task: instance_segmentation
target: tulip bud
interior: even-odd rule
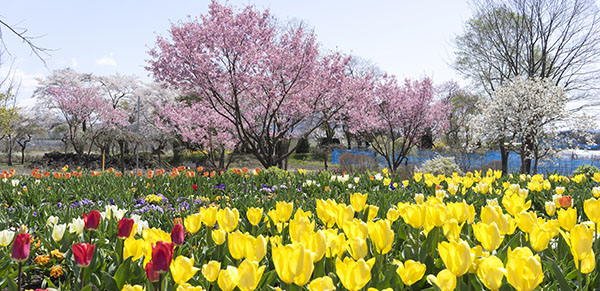
[[[350,200],[351,204],[353,208],[356,212],[360,212],[364,210],[366,205],[366,201],[369,194],[355,193],[351,195]]]
[[[254,226],[258,225],[262,219],[263,214],[263,210],[262,208],[258,208],[252,207],[247,209],[246,215],[249,222]]]
[[[506,275],[508,283],[518,290],[533,290],[543,281],[544,275],[542,269],[540,256],[536,255],[534,256],[530,249],[526,247],[520,247],[513,250],[509,246],[508,255],[508,260],[506,266],[507,271]],[[523,275],[527,273],[527,277]]]
[[[555,203],[551,201],[547,201],[546,203],[545,201],[545,210],[548,216],[554,216],[554,215],[556,211],[556,205]]]
[[[451,291],[455,289],[456,288],[456,284],[457,282],[456,277],[452,272],[447,269],[443,269],[445,270],[440,271],[437,276],[432,275],[428,275],[427,277],[427,281],[431,284],[436,286],[441,289],[439,290],[446,291]]]
[[[160,278],[160,274],[154,269],[154,266],[152,260],[151,261],[147,263],[144,269],[145,269],[146,275],[149,281],[152,282],[158,282]]]
[[[85,226],[86,229],[91,230],[95,230],[98,228],[101,218],[101,213],[97,210],[91,210],[89,214],[83,213],[83,218]]]
[[[91,262],[95,249],[95,244],[83,243],[78,243],[80,244],[75,244],[72,246],[72,250],[75,261],[78,267],[88,267]]]
[[[127,218],[123,218],[119,221],[118,226],[118,238],[123,239],[124,239],[128,238],[131,234],[135,222],[133,219]]]
[[[214,282],[218,277],[221,266],[221,263],[217,261],[209,261],[208,263],[203,265],[202,268],[202,273],[206,280],[210,282]]]
[[[199,269],[194,266],[194,258],[188,258],[184,256],[178,256],[173,262],[170,266],[170,270],[174,281],[179,285],[181,285],[185,283],[191,279]]]
[[[224,230],[220,229],[214,229],[216,230],[212,230],[211,235],[214,242],[218,245],[220,245],[224,243],[227,237],[227,233]]]
[[[240,290],[244,291],[251,290],[255,290],[264,272],[265,266],[259,266],[258,262],[254,261],[252,262],[248,260],[244,260],[237,269],[238,269],[238,276],[237,285]]]
[[[502,284],[502,280],[506,271],[502,262],[498,257],[494,256],[490,256],[482,260],[477,270],[477,275],[487,288],[491,290],[499,290]]]
[[[183,225],[179,224],[175,224],[172,230],[171,235],[171,242],[178,246],[182,245],[184,243],[185,235]]]
[[[412,260],[409,260],[403,263],[401,262],[397,262],[398,267],[397,267],[396,271],[405,285],[407,286],[411,286],[422,278],[425,273],[426,269],[426,265]]]
[[[172,260],[173,254],[173,244],[161,241],[157,241],[156,245],[152,246],[152,257],[151,261],[153,262],[153,268],[156,272],[160,273],[168,271]]]
[[[25,261],[29,257],[30,249],[31,236],[27,233],[18,233],[15,238],[12,247],[12,259],[16,261],[16,262],[20,262]]]
[[[564,196],[560,198],[559,197],[559,202],[561,207],[563,208],[567,208],[571,206],[572,204],[572,197],[570,196]]]

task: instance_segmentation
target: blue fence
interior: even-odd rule
[[[485,155],[469,154],[445,154],[432,151],[422,150],[418,150],[408,157],[408,164],[413,165],[420,166],[426,161],[434,158],[438,156],[454,157],[457,164],[466,171],[477,169],[492,162],[501,160],[500,152],[496,151],[486,153]],[[600,151],[598,151],[596,157],[590,158],[571,156],[564,156],[550,160],[539,161],[538,170],[539,173],[552,172],[556,171],[565,174],[570,174],[578,167],[584,164],[588,164],[600,167]],[[332,153],[332,164],[339,164],[339,157],[344,153],[350,153],[360,155],[366,155],[375,158],[378,164],[382,167],[387,167],[385,159],[369,150],[343,150],[335,149]],[[521,164],[520,157],[514,153],[510,153],[508,161],[508,168],[509,172],[519,172]]]

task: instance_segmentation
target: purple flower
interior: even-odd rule
[[[224,190],[225,188],[225,184],[219,184],[221,185],[217,185],[216,184],[215,189],[223,189]]]

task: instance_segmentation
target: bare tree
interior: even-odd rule
[[[570,100],[590,101],[590,95],[595,90],[600,79],[600,11],[593,0],[474,0],[472,4],[474,9],[474,16],[466,24],[465,32],[456,39],[456,57],[455,68],[464,76],[470,79],[489,96],[503,84],[517,76],[533,78],[550,78],[558,85],[564,87],[569,94]],[[600,103],[587,102],[583,105],[599,105]]]
[[[2,48],[6,53],[10,55],[10,53],[4,41],[4,36],[2,32],[2,26],[11,33],[15,35],[31,49],[31,53],[35,55],[46,65],[45,57],[49,56],[50,49],[41,47],[34,43],[34,40],[39,37],[27,35],[28,30],[24,28],[17,27],[8,23],[2,19],[0,19],[0,41]]]

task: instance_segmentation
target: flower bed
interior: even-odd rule
[[[0,190],[3,206],[0,211],[0,287],[17,291],[19,282],[23,288],[42,288],[66,290],[202,290],[206,289],[223,290],[355,290],[437,290],[512,290],[567,290],[571,289],[592,290],[600,288],[600,280],[595,270],[598,248],[597,230],[600,219],[600,176],[516,175],[501,177],[499,172],[477,173],[447,177],[416,173],[412,180],[398,181],[386,172],[357,175],[335,175],[328,173],[287,172],[275,169],[261,170],[238,169],[220,173],[186,168],[122,174],[110,169],[104,173],[71,171],[67,168],[52,174],[34,170],[30,176],[15,177],[10,171],[1,174]]]

